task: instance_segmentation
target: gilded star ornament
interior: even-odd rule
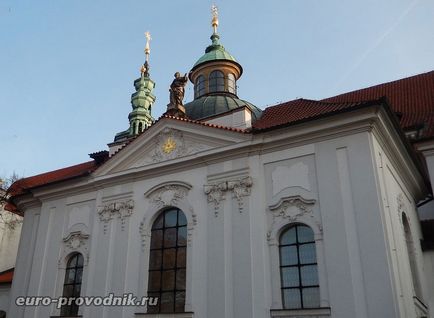
[[[162,147],[163,152],[167,154],[169,154],[174,150],[176,149],[176,142],[174,141],[172,137],[168,137],[166,141],[164,143]]]

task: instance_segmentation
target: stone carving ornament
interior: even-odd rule
[[[214,203],[214,213],[217,218],[218,215],[221,201],[225,200],[225,195],[227,191],[231,191],[238,204],[240,214],[243,210],[243,197],[250,195],[253,182],[251,177],[249,176],[237,179],[210,184],[204,186],[204,191],[207,195],[207,199],[208,203]]]
[[[165,160],[175,159],[181,157],[189,155],[200,151],[205,149],[207,147],[204,145],[195,143],[190,141],[186,141],[184,137],[182,132],[178,130],[169,128],[164,128],[155,138],[155,146],[150,155],[144,159],[143,164],[148,164],[161,162]]]
[[[131,199],[124,200],[108,203],[98,208],[98,212],[100,220],[104,223],[104,233],[108,232],[107,231],[108,223],[114,218],[119,218],[121,221],[121,226],[122,230],[124,230],[126,218],[128,218],[133,213],[134,203],[135,202]]]

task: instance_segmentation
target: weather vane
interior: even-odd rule
[[[218,18],[218,9],[216,5],[212,5],[211,11],[212,13],[212,24],[211,22],[214,32],[214,34],[217,34],[217,28],[219,23]]]
[[[146,41],[146,45],[144,50],[146,57],[146,61],[149,62],[150,49],[150,45],[151,35],[149,31],[145,32]]]
[[[149,70],[149,64],[150,46],[150,40],[152,39],[149,31],[148,31],[146,32],[145,33],[146,41],[146,45],[144,50],[145,54],[145,62],[143,66],[142,64],[140,71],[143,76],[149,76],[148,72]]]

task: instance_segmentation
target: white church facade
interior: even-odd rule
[[[381,97],[343,101],[317,101],[300,99],[261,110],[237,97],[236,81],[242,74],[241,65],[221,46],[215,26],[211,44],[188,76],[195,86],[195,100],[185,105],[185,116],[164,115],[156,121],[150,120],[150,107],[155,99],[152,93],[153,84],[145,66],[139,79],[135,83],[129,129],[117,135],[108,152],[92,153],[92,161],[18,181],[12,188],[12,201],[25,215],[7,316],[15,318],[78,317],[92,318],[189,317],[203,318],[324,317],[342,318],[353,317],[432,317],[434,309],[434,258],[429,249],[422,251],[420,241],[424,239],[417,205],[430,196],[429,166],[425,165],[405,135],[392,103]],[[19,306],[15,299],[25,296],[74,297],[118,295],[131,294],[137,297],[158,297],[157,305],[139,304],[132,306],[62,305]],[[420,147],[428,157],[432,148],[430,138],[424,138]]]

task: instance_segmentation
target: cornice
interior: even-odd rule
[[[404,144],[407,142],[396,130],[391,120],[383,108],[378,108],[376,119],[374,122],[372,133],[386,154],[389,160],[400,175],[404,176],[402,179],[407,188],[411,191],[412,195],[416,198],[423,199],[428,193],[426,182],[421,172],[421,168],[415,162],[413,157],[415,154],[410,154],[409,145]]]
[[[418,174],[418,170],[404,146],[398,146],[395,141],[387,142],[387,137],[400,138],[398,133],[392,133],[394,128],[390,121],[383,118],[388,118],[386,113],[379,111],[382,106],[374,106],[362,109],[288,127],[253,135],[248,139],[231,145],[215,148],[196,154],[135,168],[107,175],[95,176],[90,176],[83,180],[82,178],[68,181],[54,186],[49,186],[32,191],[33,195],[41,200],[64,197],[66,193],[71,196],[97,190],[111,186],[126,183],[145,178],[150,178],[162,175],[185,171],[187,169],[202,167],[215,163],[255,154],[265,154],[280,150],[366,132],[374,132],[386,147],[393,158],[401,152],[405,152],[404,156],[400,155],[402,162],[395,160],[395,164],[400,168],[411,181],[412,188],[423,192],[417,181],[423,179],[420,177],[412,176],[412,172]],[[222,133],[231,135],[235,133],[222,131]]]

